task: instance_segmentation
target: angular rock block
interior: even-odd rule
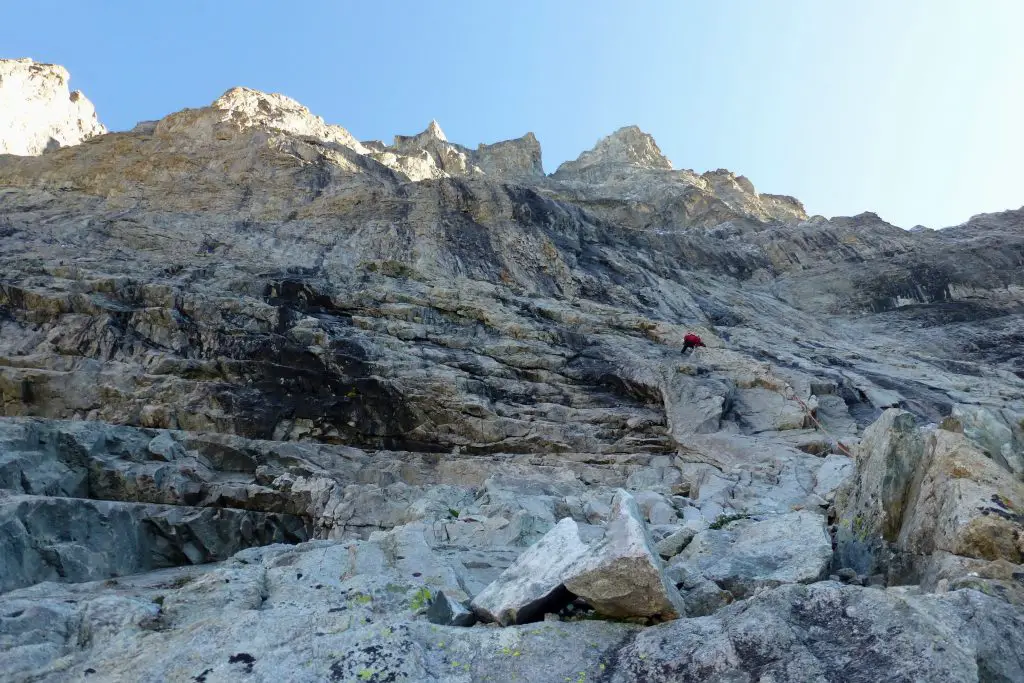
[[[472,604],[473,609],[484,621],[495,621],[503,625],[527,623],[542,618],[545,613],[556,612],[576,596],[582,597],[601,615],[620,618],[639,617],[675,618],[685,614],[685,607],[676,589],[663,576],[664,566],[656,552],[635,499],[624,490],[618,490],[613,501],[609,522],[603,538],[588,546],[580,540],[577,524],[570,518],[563,519],[537,543],[524,552],[501,576],[477,595]]]
[[[617,618],[640,617],[676,618],[685,615],[685,607],[676,589],[664,576],[664,566],[648,533],[636,500],[624,490],[619,490],[613,501],[611,514],[604,539],[595,544],[569,571],[564,585],[570,592],[583,598],[600,614]]]
[[[471,607],[481,619],[505,625],[526,623],[538,620],[547,612],[556,611],[573,599],[563,585],[567,573],[588,549],[580,539],[576,522],[569,518],[564,518],[536,544],[529,548],[491,584],[473,599]]]
[[[426,614],[428,620],[432,623],[441,625],[469,627],[476,623],[476,615],[460,603],[448,597],[444,592],[440,591],[432,600]]]
[[[959,579],[944,554],[960,557],[964,573],[978,572],[987,562],[1003,561],[1020,566],[1024,556],[1024,484],[996,460],[987,457],[965,435],[944,429],[925,430],[917,427],[913,414],[891,408],[866,430],[858,453],[858,474],[837,501],[839,516],[837,526],[838,562],[862,575],[885,574],[890,584],[925,582],[930,587],[938,565],[944,565],[943,578]]]

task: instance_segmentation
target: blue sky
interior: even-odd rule
[[[636,124],[651,133],[677,168],[728,169],[748,176],[759,190],[798,196],[812,214],[848,215],[871,209],[900,227],[954,225],[975,214],[1024,206],[1020,167],[1024,153],[1024,3],[1019,0],[736,0],[732,2],[559,0],[400,2],[177,0],[173,2],[36,0],[5,3],[0,30],[0,56],[63,63],[109,127],[117,131],[187,106],[202,106],[237,84],[289,95],[364,140],[418,132],[436,117],[451,140],[472,146],[533,132],[540,138],[548,172],[622,125]]]

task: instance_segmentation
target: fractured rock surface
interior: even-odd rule
[[[991,564],[1001,563],[1016,567],[1017,575],[1024,577],[1024,484],[960,433],[942,428],[923,430],[915,426],[912,414],[892,408],[867,430],[859,453],[857,479],[850,481],[840,496],[837,563],[865,574],[884,573],[893,583],[920,583],[930,588],[968,576],[977,577]],[[996,580],[1007,572],[990,568],[987,584],[1008,599],[1020,592],[1017,581]]]
[[[235,87],[209,106],[177,112],[124,133],[98,135],[84,109],[59,147],[39,156],[0,155],[0,490],[0,670],[30,680],[495,680],[509,672],[525,680],[817,680],[891,672],[894,680],[1019,680],[1024,447],[1024,211],[987,214],[945,230],[904,232],[875,216],[810,217],[796,198],[760,193],[749,179],[731,172],[675,169],[644,131],[626,127],[546,177],[535,136],[471,148],[449,141],[435,121],[419,134],[363,143],[289,98]],[[575,585],[560,572],[508,602],[504,624],[539,595],[534,623],[503,628],[442,626],[427,619],[457,623],[463,608],[517,564],[546,569],[577,556],[531,549],[554,530],[566,534],[564,548],[605,548],[604,560]],[[690,615],[652,628],[607,622],[554,592],[564,584],[611,613]],[[48,82],[44,121],[67,121],[60,71],[4,60],[0,74],[27,68]],[[24,119],[0,128],[0,150],[24,144]],[[700,333],[708,347],[679,355],[687,331]],[[817,581],[835,571],[852,585]]]
[[[682,552],[674,558],[668,571],[669,577],[699,575],[731,593],[736,598],[746,597],[761,588],[791,583],[811,583],[825,578],[832,559],[831,541],[825,529],[825,521],[819,513],[799,511],[757,521],[745,519],[735,521],[720,529],[709,529],[698,533]]]
[[[1024,637],[1024,622],[1011,606],[975,592],[964,591],[944,596],[925,596],[853,588],[827,582],[808,586],[792,586],[776,589],[732,606],[711,617],[676,621],[642,631],[620,654],[624,665],[610,680],[665,682],[687,680],[747,681],[767,680],[790,682],[823,680],[948,681],[1019,680],[1024,674],[1024,657],[1014,644]]]
[[[151,569],[223,560],[245,547],[306,540],[311,536],[307,521],[293,516],[253,512],[227,508],[166,506],[47,497],[2,495],[0,501],[0,591],[48,580],[85,581],[141,572]]]

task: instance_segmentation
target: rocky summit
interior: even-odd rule
[[[21,60],[0,62],[0,224],[0,679],[7,681],[481,681],[593,682],[1024,681],[1024,209],[980,216],[947,229],[904,231],[869,213],[829,219],[811,215],[792,197],[759,193],[743,175],[675,169],[646,132],[624,127],[546,176],[536,136],[472,147],[451,143],[435,121],[420,134],[363,142],[289,98],[236,87],[205,108],[181,110],[122,133],[105,133],[82,94],[67,95],[64,69]],[[681,353],[687,332],[697,333],[706,345]]]

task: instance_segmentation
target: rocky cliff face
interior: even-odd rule
[[[107,131],[98,120],[92,103],[79,91],[68,92],[69,75],[66,69],[58,65],[36,63],[29,59],[15,60],[0,60],[0,154],[35,155],[64,146],[74,145]]]
[[[484,680],[512,672],[526,680],[827,680],[886,672],[895,680],[1021,680],[1021,599],[1024,450],[1024,211],[988,215],[943,231],[904,232],[869,214],[848,218],[809,217],[793,198],[760,194],[742,175],[674,170],[648,134],[624,128],[548,177],[534,136],[472,149],[449,142],[438,125],[392,143],[361,142],[287,98],[236,88],[212,104],[37,157],[0,156],[0,486],[0,668],[19,680]],[[682,336],[692,329],[708,346],[680,356]],[[464,627],[478,618],[512,625]]]

